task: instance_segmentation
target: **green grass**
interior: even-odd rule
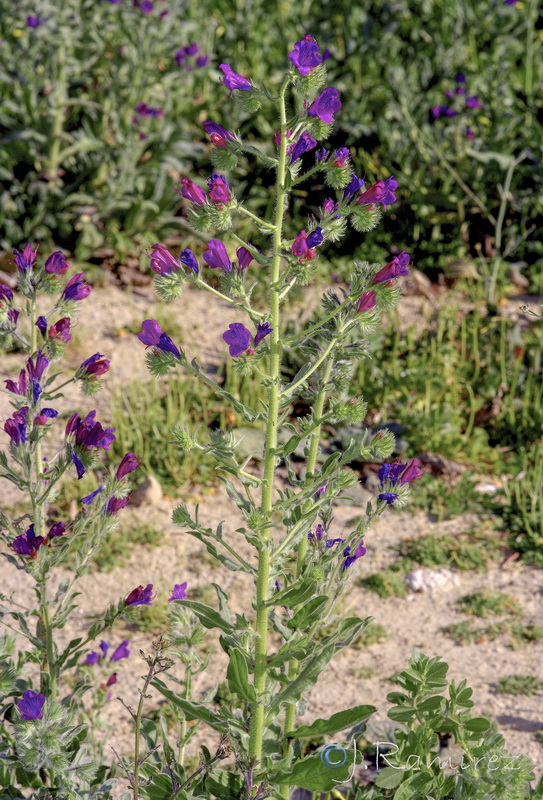
[[[352,646],[352,649],[359,650],[381,642],[389,638],[386,628],[378,623],[372,622],[362,633],[357,639]]]
[[[408,594],[404,579],[407,572],[412,568],[413,562],[405,559],[397,561],[388,568],[372,574],[358,581],[359,585],[366,589],[375,593],[380,597],[384,599],[392,597],[404,597]]]
[[[122,520],[120,526],[103,539],[101,547],[95,556],[93,562],[97,570],[107,572],[116,566],[124,566],[132,553],[134,545],[144,545],[152,547],[156,547],[162,542],[164,535],[163,531],[157,530],[154,526],[143,523],[138,524],[132,523],[128,527]]]
[[[456,602],[462,612],[469,615],[474,615],[482,618],[486,618],[497,615],[503,615],[508,614],[517,616],[521,614],[522,610],[517,601],[507,595],[489,591],[480,591],[466,595]]]
[[[399,555],[417,562],[421,566],[430,567],[439,566],[455,568],[461,571],[473,570],[485,572],[489,562],[498,559],[502,552],[502,546],[497,536],[481,531],[472,530],[466,533],[451,535],[430,535],[402,542],[398,549]]]
[[[497,687],[497,692],[505,694],[510,694],[516,696],[522,695],[527,696],[532,696],[543,689],[543,680],[531,675],[515,674],[500,678]]]
[[[469,620],[443,627],[442,631],[460,645],[480,644],[489,640],[493,641],[501,636],[507,636],[509,646],[514,649],[534,642],[543,640],[543,627],[505,621],[494,622],[484,627],[477,627]]]

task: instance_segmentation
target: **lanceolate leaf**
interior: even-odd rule
[[[303,725],[296,729],[285,734],[287,738],[297,738],[318,736],[326,734],[329,735],[336,733],[354,725],[367,718],[376,711],[376,707],[369,705],[359,705],[352,708],[337,713],[333,715],[328,719],[319,718],[310,725]]]
[[[279,772],[269,778],[271,784],[298,786],[314,791],[327,792],[337,787],[351,776],[355,759],[357,754],[354,748],[345,748],[338,745],[329,765],[326,761],[326,748],[306,758],[296,762],[292,770]]]
[[[230,660],[227,670],[227,678],[230,690],[237,695],[240,699],[252,702],[256,700],[256,694],[253,686],[249,681],[249,674],[246,660],[239,649],[233,648],[229,652]]]

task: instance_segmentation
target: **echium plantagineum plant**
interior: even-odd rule
[[[2,554],[9,564],[32,580],[21,585],[33,585],[35,602],[1,594],[0,619],[4,634],[0,637],[0,784],[8,797],[18,797],[21,790],[32,788],[40,796],[69,797],[105,794],[112,784],[104,780],[109,770],[92,751],[100,752],[84,723],[94,704],[103,705],[109,686],[116,682],[115,663],[129,654],[126,639],[106,657],[109,644],[102,639],[99,646],[101,656],[88,648],[132,605],[141,604],[142,587],[103,611],[103,616],[66,645],[62,630],[78,606],[77,580],[85,573],[102,542],[118,523],[119,511],[129,502],[129,477],[140,465],[135,453],[128,453],[95,491],[81,499],[75,520],[59,519],[54,503],[63,478],[81,479],[87,470],[99,468],[99,454],[109,450],[116,433],[98,422],[94,409],[85,415],[74,413],[61,427],[57,405],[63,387],[75,381],[89,398],[100,390],[101,378],[109,369],[110,361],[98,352],[85,359],[69,376],[58,371],[81,303],[92,291],[81,272],[63,282],[70,265],[60,250],[41,261],[36,250],[29,244],[13,254],[18,273],[18,294],[6,285],[0,285],[0,340],[3,346],[14,339],[25,356],[19,373],[6,381],[2,391],[8,395],[14,413],[4,421],[3,431],[8,442],[7,451],[0,451],[0,479],[10,481],[22,494],[14,517],[5,506],[0,512],[0,536],[4,545]],[[108,671],[101,688],[94,692],[92,669]],[[65,576],[60,582],[54,572],[60,566]],[[26,511],[20,511],[25,498],[29,501]]]
[[[400,296],[399,279],[409,273],[410,256],[403,250],[386,264],[356,263],[348,289],[324,293],[320,320],[287,337],[283,331],[282,308],[294,286],[310,283],[319,253],[346,234],[349,223],[358,233],[373,229],[396,198],[397,183],[392,176],[368,186],[353,172],[347,147],[330,152],[320,145],[331,133],[335,115],[343,107],[338,90],[325,85],[326,72],[317,42],[308,34],[289,53],[291,65],[277,94],[257,86],[222,63],[223,83],[249,113],[257,111],[264,102],[279,112],[279,126],[275,137],[276,155],[267,155],[210,119],[202,124],[213,146],[214,169],[205,188],[184,176],[179,192],[189,202],[188,217],[197,231],[222,230],[237,248],[235,258],[221,239],[211,238],[200,262],[189,248],[174,256],[165,246],[156,243],[150,258],[158,294],[167,301],[178,298],[186,281],[209,291],[245,315],[245,322],[233,320],[222,334],[237,372],[261,375],[268,394],[262,408],[249,408],[220,387],[152,319],[144,320],[139,338],[149,349],[146,361],[153,375],[161,376],[176,368],[193,373],[229,402],[250,423],[262,422],[266,428],[262,477],[252,474],[238,458],[232,432],[214,432],[209,443],[200,444],[181,423],[174,431],[175,442],[183,449],[198,449],[215,457],[229,495],[246,519],[240,530],[255,555],[246,559],[221,531],[207,528],[183,504],[174,511],[174,523],[189,529],[226,568],[247,573],[255,583],[254,620],[231,614],[226,594],[219,589],[220,611],[186,598],[178,601],[192,611],[206,627],[220,629],[222,646],[229,656],[228,683],[243,710],[213,716],[205,706],[174,693],[159,679],[152,683],[190,719],[202,719],[223,736],[217,753],[233,752],[246,796],[289,795],[289,785],[299,781],[300,750],[295,720],[297,704],[336,653],[353,642],[370,621],[353,616],[340,620],[333,611],[366,548],[364,538],[372,523],[391,507],[402,507],[407,501],[410,483],[421,474],[418,462],[382,464],[380,493],[354,530],[340,536],[334,528],[332,505],[358,478],[346,465],[357,456],[382,460],[391,456],[395,445],[394,434],[385,430],[366,437],[361,447],[352,442],[344,452],[331,455],[317,468],[322,426],[328,423],[361,423],[367,411],[362,397],[348,395],[355,360],[367,355],[367,338],[379,323],[382,312],[395,306]],[[274,219],[260,219],[238,200],[224,172],[236,166],[240,153],[250,154],[276,172]],[[321,174],[332,194],[304,226],[287,216],[291,194],[311,176]],[[374,709],[362,704],[327,723],[321,732],[331,733],[363,723]],[[282,378],[283,353],[289,349],[303,356],[304,367],[286,384]],[[267,311],[257,311],[251,299],[257,270],[269,289]],[[291,404],[302,396],[312,410],[295,425],[288,421]],[[256,233],[251,243],[236,234],[236,218],[250,217]],[[304,444],[306,463],[303,477],[296,477],[290,456]],[[283,461],[288,469],[290,487],[281,489],[274,480],[277,466]],[[339,774],[324,770],[321,789],[332,788]],[[305,171],[306,153],[314,158]]]

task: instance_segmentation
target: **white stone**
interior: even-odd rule
[[[413,592],[430,592],[460,585],[460,581],[456,573],[451,570],[444,568],[434,570],[427,568],[419,568],[408,573],[405,577],[405,582],[408,588]]]

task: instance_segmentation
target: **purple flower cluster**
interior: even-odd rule
[[[97,380],[99,376],[104,374],[110,369],[110,360],[105,358],[102,354],[96,353],[80,364],[77,375],[80,379]]]
[[[482,105],[477,95],[467,96],[465,86],[466,80],[463,73],[459,73],[456,77],[456,88],[454,91],[450,90],[445,91],[445,98],[450,101],[457,97],[465,97],[464,109],[473,110],[481,109]],[[430,111],[431,117],[434,120],[444,117],[457,117],[462,111],[461,107],[454,108],[446,104],[431,107]],[[465,134],[468,139],[473,139],[475,134],[470,126],[465,127]]]
[[[103,429],[101,423],[95,420],[96,412],[94,409],[83,419],[76,412],[68,421],[65,431],[66,437],[74,437],[70,440],[84,451],[92,448],[109,450],[111,444],[115,439],[115,429],[108,428]],[[80,458],[76,452],[73,446],[70,446],[70,454],[77,471],[78,479],[82,478],[86,470]]]
[[[348,546],[344,549],[343,554],[345,558],[342,565],[342,570],[345,570],[358,560],[360,558],[366,554],[367,550],[364,545],[364,541],[362,539],[353,551],[352,546]]]
[[[304,153],[314,149],[317,145],[317,141],[313,138],[312,138],[308,132],[303,132],[297,142],[288,148],[288,152],[290,155],[290,163],[291,165],[297,161]]]
[[[320,53],[319,46],[314,38],[310,34],[306,34],[303,39],[298,42],[294,45],[294,50],[288,54],[288,58],[296,68],[301,76],[305,77],[323,62],[323,57]]]
[[[26,531],[15,538],[11,544],[11,546],[17,554],[27,556],[33,559],[36,558],[39,548],[43,545],[50,545],[52,538],[63,536],[66,528],[65,523],[61,522],[52,525],[45,537],[35,535],[34,525],[30,525]]]
[[[200,49],[197,43],[192,43],[182,48],[177,50],[174,55],[174,59],[179,66],[183,66],[188,72],[192,71],[195,65],[200,68],[206,66],[209,62],[209,56],[200,53]]]
[[[325,533],[323,526],[319,523],[316,527],[315,532],[308,532],[308,541],[316,546],[318,542],[324,542],[325,549],[329,549],[338,544],[343,544],[345,539],[338,538],[334,539],[330,539],[326,538]]]
[[[290,251],[299,259],[300,263],[304,263],[311,260],[315,257],[315,248],[322,243],[324,238],[321,227],[316,227],[314,231],[308,235],[304,229],[296,236]]]
[[[199,206],[205,205],[209,202],[219,208],[230,203],[231,197],[228,181],[224,175],[213,172],[208,180],[208,191],[207,196],[203,189],[186,177],[182,177],[179,193],[182,197]]]
[[[398,187],[398,182],[391,176],[385,180],[380,180],[375,183],[366,190],[361,192],[356,202],[357,205],[360,204],[368,205],[381,204],[385,209],[396,201],[396,197],[395,192]]]
[[[392,489],[397,486],[401,486],[414,480],[422,475],[418,460],[415,458],[409,464],[393,463],[395,464],[384,463],[379,470],[378,473],[381,488],[387,488],[387,490],[379,494],[379,499],[386,501],[387,504],[392,505],[398,497],[398,493],[394,491],[389,491],[388,488]],[[386,482],[389,482],[389,488],[385,487]]]
[[[102,640],[99,645],[101,652],[101,654],[95,651],[88,652],[83,663],[86,665],[93,666],[105,659],[110,648],[109,644]],[[114,663],[130,656],[131,652],[128,646],[129,644],[129,639],[124,639],[117,647],[109,658],[109,661]]]
[[[241,323],[230,323],[228,330],[223,333],[223,339],[229,346],[229,352],[231,357],[237,357],[248,351],[249,355],[253,355],[254,351],[251,347],[251,332]],[[269,322],[258,323],[253,345],[255,349],[267,335],[272,334],[272,329]]]
[[[207,265],[212,269],[218,268],[226,272],[230,273],[236,268],[237,272],[243,272],[254,258],[251,252],[244,246],[238,248],[236,254],[238,261],[237,269],[229,257],[225,245],[219,240],[212,239],[208,243],[208,248],[203,254],[203,258]]]

